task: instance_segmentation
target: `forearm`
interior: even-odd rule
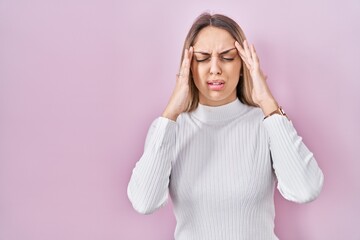
[[[151,127],[148,135],[144,152],[134,169],[128,186],[128,196],[134,207],[138,212],[145,214],[151,213],[165,204],[168,197],[168,191],[169,179],[171,171],[171,166],[174,156],[175,134],[175,123],[165,118],[158,118]]]
[[[259,107],[261,108],[264,115],[264,116],[268,116],[268,115],[279,107],[278,103],[277,102],[271,95],[271,93],[267,93],[270,95],[268,96],[259,102]]]
[[[270,138],[270,148],[273,161],[273,167],[278,180],[278,188],[281,193],[286,199],[297,202],[308,202],[314,200],[319,194],[322,188],[324,178],[323,174],[316,161],[313,155],[305,145],[290,121],[286,117],[278,115],[274,115],[263,121]]]

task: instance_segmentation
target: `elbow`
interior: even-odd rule
[[[285,199],[289,200],[290,201],[295,202],[300,204],[309,203],[315,200],[320,194],[322,190],[324,182],[324,176],[322,172],[320,172],[319,177],[314,181],[308,182],[308,184],[306,184],[296,187],[297,191],[292,191],[294,192],[288,191],[284,192],[279,187],[279,190]]]
[[[298,203],[309,203],[315,200],[320,194],[322,190],[324,182],[324,176],[322,172],[321,171],[317,180],[315,183],[311,184],[307,187],[307,191],[304,191],[303,197],[299,199]]]
[[[151,214],[161,207],[163,205],[156,207],[150,205],[146,202],[135,202],[130,200],[131,203],[134,210],[139,213],[145,215],[149,215]]]
[[[135,197],[133,193],[129,187],[128,186],[127,192],[128,198],[131,203],[134,210],[139,213],[144,215],[148,215],[151,214],[161,207],[166,204],[166,200],[162,205],[161,203],[159,206],[154,203],[149,199],[144,197],[145,196],[139,196]]]
[[[148,215],[153,213],[156,209],[151,208],[147,207],[143,204],[136,204],[133,202],[131,202],[134,210],[139,213],[144,215]]]
[[[146,201],[144,201],[139,198],[135,199],[131,191],[130,192],[130,188],[128,188],[127,192],[128,198],[134,210],[139,213],[144,215],[148,215],[155,211],[151,208],[149,206]]]
[[[320,189],[312,191],[303,192],[303,193],[298,195],[296,198],[295,198],[291,200],[297,203],[302,204],[309,203],[315,200],[320,195],[321,189],[320,187]]]

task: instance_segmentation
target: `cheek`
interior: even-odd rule
[[[192,75],[195,82],[195,83],[197,82],[201,82],[202,79],[206,78],[206,72],[207,74],[205,67],[200,65],[196,63],[193,63],[191,67]]]
[[[227,73],[228,72],[230,77],[238,80],[240,76],[241,66],[242,68],[241,62],[240,62],[238,63],[237,63],[227,69]]]

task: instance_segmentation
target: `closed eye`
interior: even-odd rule
[[[232,58],[222,57],[223,60],[228,61],[232,61],[236,58]]]
[[[207,53],[203,53],[202,52],[198,53],[195,53],[194,55],[194,59],[198,62],[203,62],[209,60],[210,60],[211,56],[211,55]]]
[[[204,62],[211,59],[209,58],[211,57],[208,57],[204,58],[196,58],[194,59],[198,62]]]
[[[221,60],[226,61],[233,61],[236,57],[237,55],[236,54],[226,53],[224,54],[219,55],[221,56]]]
[[[198,62],[201,62],[210,61],[211,58],[209,57],[205,58],[201,58],[201,59],[196,58],[194,59]],[[222,57],[221,60],[223,61],[230,62],[234,60],[236,58]]]
[[[209,54],[208,53],[204,53],[198,52],[199,53],[195,53],[194,57],[195,61],[200,63],[201,62],[207,62],[211,61],[212,56]],[[237,55],[236,54],[222,53],[224,54],[220,54],[219,59],[221,61],[226,62],[230,62],[234,60],[235,59]]]

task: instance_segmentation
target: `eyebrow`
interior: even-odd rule
[[[225,50],[219,53],[219,55],[228,53],[229,52],[232,50],[237,49],[235,47],[233,48],[231,48],[227,50]],[[200,53],[206,55],[212,55],[210,53],[201,51],[194,51],[194,53]]]

